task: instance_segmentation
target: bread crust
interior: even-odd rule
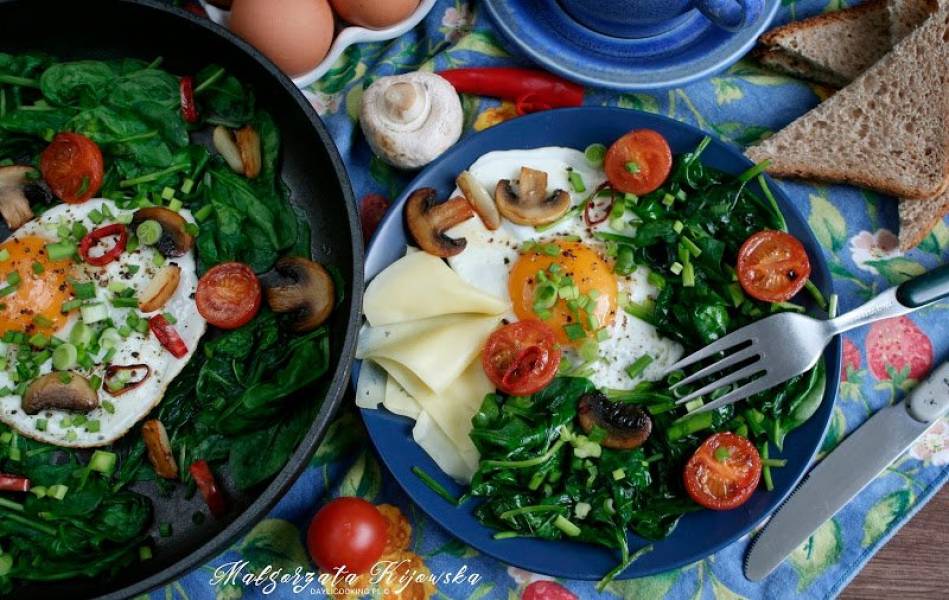
[[[899,237],[900,249],[904,251],[908,251],[918,246],[945,217],[949,212],[949,193],[945,193],[940,197],[929,200],[935,203],[941,202],[931,214],[929,220],[924,223],[913,223],[912,234],[907,231],[901,214]],[[920,201],[912,201],[914,205]],[[901,204],[904,200],[900,200]]]
[[[881,10],[887,10],[886,4],[887,0],[869,0],[860,4],[848,8],[817,15],[798,21],[793,21],[782,26],[774,28],[762,35],[759,39],[760,43],[770,46],[779,44],[784,37],[789,37],[812,28],[818,28],[831,23],[842,22],[860,18],[866,13],[870,13]]]

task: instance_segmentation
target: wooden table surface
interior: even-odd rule
[[[893,600],[940,599],[949,597],[949,503],[949,486],[945,486],[924,508],[897,533],[863,569],[839,597],[844,600]]]

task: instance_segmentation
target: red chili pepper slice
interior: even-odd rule
[[[109,365],[105,371],[103,381],[107,392],[113,396],[119,396],[128,392],[136,388],[145,382],[151,374],[150,365],[143,364],[119,365]],[[122,381],[124,372],[128,372],[128,381]]]
[[[83,259],[89,264],[95,266],[102,266],[108,264],[114,260],[125,250],[128,238],[128,231],[125,225],[120,223],[105,226],[95,229],[82,238],[79,247],[79,252]],[[90,253],[91,249],[101,240],[115,235],[117,238],[114,245],[102,254],[98,256],[92,256]]]
[[[194,462],[189,466],[189,471],[212,514],[216,517],[223,516],[227,511],[227,502],[222,491],[218,487],[213,474],[207,461],[202,459]]]
[[[29,479],[25,477],[15,475],[0,473],[0,491],[26,492],[30,490],[31,484]]]
[[[456,88],[456,92],[499,98],[514,101],[518,115],[556,108],[581,106],[583,102],[584,90],[582,86],[541,70],[503,67],[489,67],[485,68],[465,68],[445,70],[438,73]]]
[[[198,121],[198,112],[194,97],[193,88],[193,77],[189,76],[183,76],[180,81],[180,95],[181,113],[184,120],[189,123],[194,123]]]
[[[150,329],[165,349],[177,358],[182,358],[187,354],[188,350],[186,345],[174,327],[167,321],[163,315],[159,314],[150,318],[148,322]]]
[[[593,226],[606,221],[609,217],[612,211],[615,201],[616,191],[609,187],[609,201],[605,204],[596,202],[601,198],[601,193],[607,186],[607,184],[603,184],[596,190],[584,209],[584,219],[588,225]]]

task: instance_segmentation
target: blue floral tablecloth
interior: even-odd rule
[[[547,578],[498,563],[455,540],[410,503],[376,458],[354,411],[350,407],[338,417],[301,478],[271,514],[225,553],[201,568],[153,593],[152,598],[227,598],[294,597],[293,584],[269,585],[266,575],[256,584],[219,576],[233,565],[243,565],[241,574],[259,574],[267,566],[287,572],[312,570],[304,545],[306,526],[319,504],[336,495],[359,495],[375,503],[399,507],[388,510],[402,543],[393,551],[399,558],[442,577],[436,589],[415,584],[402,590],[374,588],[370,597],[463,599],[496,598],[533,600],[599,597],[590,582],[564,581],[527,586]],[[880,546],[936,492],[949,476],[949,421],[937,423],[928,434],[801,547],[770,577],[757,585],[743,578],[741,567],[748,540],[743,539],[715,555],[687,567],[643,579],[612,582],[603,598],[823,598],[836,596]],[[374,193],[393,199],[410,179],[373,157],[355,122],[362,90],[376,77],[409,70],[470,66],[525,64],[497,35],[476,2],[441,0],[418,29],[392,42],[351,47],[329,73],[305,93],[326,122],[344,158],[358,199]],[[842,310],[850,309],[889,286],[949,260],[949,226],[943,221],[916,251],[905,254],[898,251],[896,202],[854,187],[780,183],[812,226],[832,267]],[[742,61],[720,75],[680,89],[644,94],[621,94],[604,90],[588,90],[587,104],[626,107],[661,113],[696,125],[743,146],[777,130],[818,103],[829,91],[763,70],[752,62]],[[841,393],[821,452],[826,452],[877,409],[902,397],[933,365],[949,358],[949,304],[941,303],[904,318],[881,322],[845,336]],[[513,117],[513,107],[493,100],[465,97],[466,131],[476,131]],[[848,6],[845,0],[783,0],[779,22]],[[299,596],[324,593],[318,583],[300,583]]]

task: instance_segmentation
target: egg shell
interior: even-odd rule
[[[290,76],[297,76],[314,68],[324,59],[333,41],[334,31],[333,15],[327,0],[234,0],[230,18],[230,29],[259,50]]]
[[[332,7],[339,16],[346,22],[365,27],[377,29],[386,28],[396,24],[408,18],[419,6],[419,0],[331,0]]]

